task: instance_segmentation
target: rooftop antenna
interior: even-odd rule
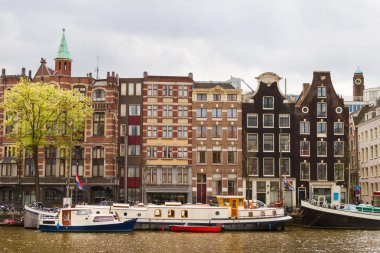
[[[95,70],[96,74],[96,79],[99,79],[99,56],[97,56],[97,65]]]

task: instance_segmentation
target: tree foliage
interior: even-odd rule
[[[60,89],[57,85],[53,84],[39,82],[33,83],[24,77],[12,88],[5,91],[2,108],[6,115],[4,126],[8,128],[7,136],[13,138],[16,144],[19,148],[32,151],[35,162],[35,168],[37,168],[38,147],[43,146],[49,146],[72,145],[72,136],[80,132],[84,131],[86,120],[92,115],[91,101],[88,97],[82,96],[78,91]],[[36,188],[38,183],[38,173],[36,173]],[[39,200],[38,189],[36,193],[37,200]]]

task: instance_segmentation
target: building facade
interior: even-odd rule
[[[299,180],[297,187],[298,200],[309,199],[314,199],[320,203],[326,202],[331,203],[334,189],[339,186],[341,193],[341,202],[347,202],[348,160],[348,108],[344,106],[343,99],[338,96],[335,91],[331,79],[330,72],[317,71],[313,73],[313,79],[312,84],[304,84],[303,90],[296,104],[295,110],[296,116],[295,128],[298,134],[296,136],[298,137],[296,145],[299,145],[299,151],[295,164],[298,168],[296,170],[296,176]]]
[[[241,89],[235,88],[230,82],[195,82],[192,96],[193,102],[193,108],[192,112],[193,126],[192,124],[193,134],[192,147],[194,155],[192,161],[192,181],[193,203],[207,203],[218,195],[243,195],[243,190],[241,169],[242,163],[242,147],[241,134],[242,130]]]
[[[143,144],[142,148],[143,160],[143,170],[142,174],[144,178],[142,186],[143,196],[143,201],[150,203],[162,203],[166,201],[178,201],[184,203],[191,202],[192,196],[191,185],[192,137],[192,133],[191,129],[192,125],[192,94],[193,80],[191,72],[188,76],[151,76],[145,71],[143,81]]]
[[[294,111],[295,101],[289,101],[287,96],[281,93],[278,86],[281,78],[277,74],[270,72],[266,72],[256,78],[258,83],[256,91],[246,99],[242,106],[243,110],[243,119],[242,123],[243,129],[243,169],[245,197],[249,199],[257,199],[269,205],[277,203],[282,199],[287,206],[294,206],[296,201],[295,192],[285,187],[284,182],[285,180],[295,187],[296,181],[293,169],[296,163],[293,157],[294,148],[292,145],[293,141],[296,137],[292,126],[295,124]]]

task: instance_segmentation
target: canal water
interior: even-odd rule
[[[298,227],[287,227],[285,232],[227,232],[215,234],[185,233],[141,231],[136,231],[129,233],[45,233],[34,230],[29,230],[19,227],[0,227],[0,252],[85,252],[153,252],[157,253],[162,252],[273,252],[372,252],[380,252],[380,231],[358,230],[334,230],[306,229]]]

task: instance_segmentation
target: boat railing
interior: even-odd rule
[[[380,215],[380,208],[378,207],[373,206],[369,205],[361,205],[347,204],[341,203],[338,205],[333,205],[330,203],[325,202],[320,205],[319,206],[318,201],[314,200],[309,200],[311,201],[307,201],[312,205],[317,206],[329,209],[341,210],[344,211],[362,213],[376,215]],[[358,208],[359,206],[359,210]]]
[[[58,220],[58,213],[56,214],[50,214],[52,215],[48,214],[40,214],[39,217],[40,220]]]

